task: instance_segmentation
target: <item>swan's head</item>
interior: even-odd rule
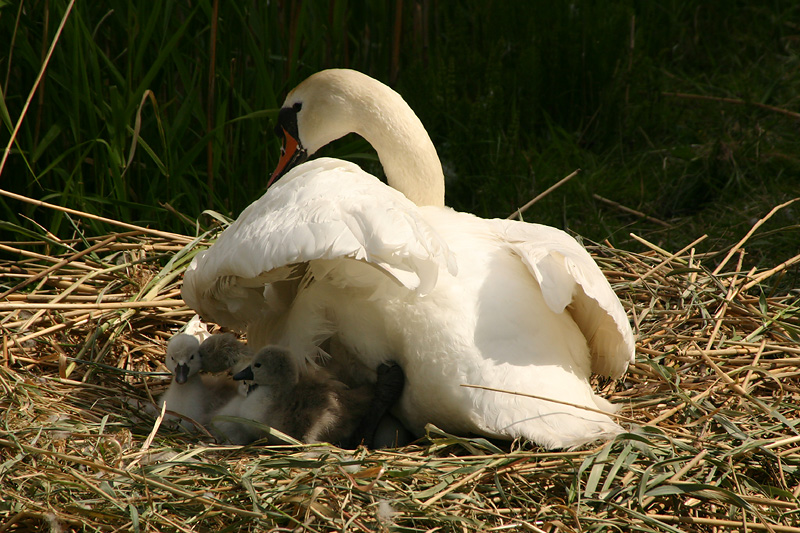
[[[264,347],[254,357],[250,366],[234,375],[233,379],[238,381],[245,380],[251,381],[259,386],[266,386],[276,388],[282,388],[295,385],[299,379],[299,371],[292,354],[288,349],[273,345]]]
[[[359,132],[359,121],[356,114],[365,105],[362,93],[375,85],[386,87],[379,82],[359,72],[345,69],[331,69],[316,73],[305,80],[289,93],[279,113],[275,133],[283,139],[280,160],[270,180],[269,184],[305,160],[327,144],[352,132]]]
[[[201,367],[201,361],[199,351],[199,341],[193,336],[181,333],[172,337],[168,343],[166,353],[166,366],[173,374],[175,381],[179,384],[185,383],[188,379],[199,371]]]

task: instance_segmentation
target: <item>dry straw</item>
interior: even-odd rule
[[[598,244],[589,247],[627,308],[637,333],[637,361],[622,380],[596,383],[599,390],[621,406],[620,420],[631,432],[579,450],[548,452],[524,442],[504,443],[449,435],[431,427],[427,437],[400,450],[348,451],[325,445],[228,447],[216,445],[206,436],[184,434],[162,423],[157,411],[144,408],[165,386],[164,343],[192,316],[179,297],[183,269],[207,240],[131,231],[106,236],[81,236],[73,241],[2,243],[6,258],[0,264],[3,280],[0,320],[3,336],[0,372],[2,427],[0,431],[0,532],[25,531],[547,531],[732,531],[800,532],[800,434],[797,411],[800,382],[798,294],[783,280],[791,261],[763,271],[744,271],[742,265],[747,239],[717,254],[698,254],[693,246],[672,254],[638,236],[648,251],[633,253]]]

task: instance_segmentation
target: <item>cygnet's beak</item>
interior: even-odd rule
[[[244,380],[248,380],[252,381],[254,379],[254,375],[250,366],[235,374],[232,379],[239,381]]]
[[[185,383],[188,379],[189,372],[189,368],[188,364],[178,364],[175,369],[175,381],[179,384]]]

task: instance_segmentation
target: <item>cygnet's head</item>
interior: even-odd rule
[[[295,385],[299,379],[299,371],[291,352],[285,348],[273,345],[262,348],[254,357],[250,366],[234,375],[234,380],[251,380],[258,386],[281,387],[287,387]]]
[[[202,369],[209,372],[220,372],[228,370],[240,360],[247,357],[250,353],[246,345],[238,340],[232,333],[221,333],[212,335],[205,339],[199,346],[199,352],[202,364]]]
[[[189,378],[200,370],[201,366],[199,351],[199,342],[195,337],[185,334],[179,334],[172,337],[168,343],[166,353],[166,367],[173,373],[175,381],[180,384],[185,383]]]

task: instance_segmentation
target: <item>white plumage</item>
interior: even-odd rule
[[[313,151],[352,130],[366,138],[377,150],[391,188],[350,162],[324,158],[296,166],[242,213],[209,250],[198,254],[185,274],[182,296],[205,319],[248,331],[248,344],[255,349],[269,343],[286,345],[303,360],[315,361],[320,343],[333,336],[351,357],[371,370],[389,359],[398,362],[406,374],[406,386],[395,412],[408,427],[419,434],[429,422],[451,432],[473,432],[506,438],[526,437],[546,447],[567,447],[618,433],[622,429],[605,414],[538,399],[462,387],[471,384],[531,394],[613,413],[613,406],[593,392],[588,380],[592,372],[619,378],[635,355],[632,331],[619,300],[589,254],[568,234],[547,226],[502,220],[487,220],[443,207],[443,175],[436,153],[419,120],[396,93],[373,79],[352,71],[332,70],[313,75],[290,94],[284,105],[298,138],[284,124],[285,146]]]

